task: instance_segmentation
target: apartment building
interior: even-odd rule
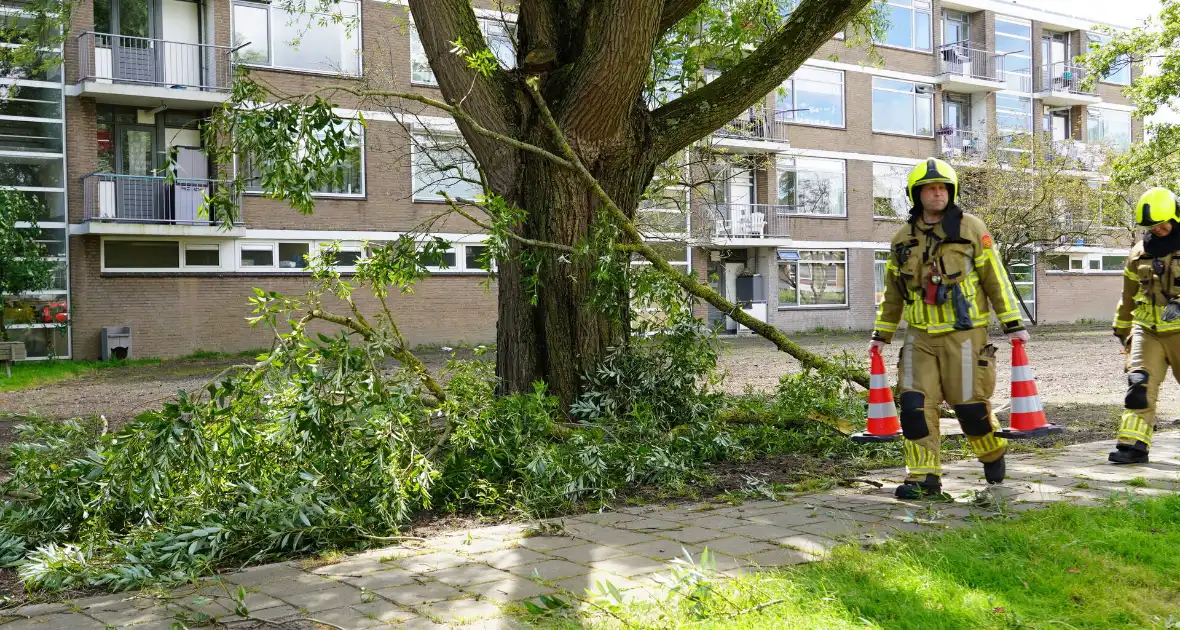
[[[398,0],[340,0],[339,11],[360,17],[356,30],[311,16],[294,19],[276,6],[252,0],[82,0],[74,6],[69,35],[59,51],[61,67],[36,73],[15,69],[0,80],[0,90],[19,84],[16,96],[0,102],[0,184],[35,194],[48,208],[41,224],[50,253],[61,264],[52,289],[5,303],[4,315],[14,337],[25,340],[30,357],[97,358],[103,326],[130,327],[134,356],[177,356],[199,350],[232,351],[269,346],[273,333],[246,325],[254,286],[298,297],[309,288],[305,256],[334,241],[343,244],[335,262],[346,273],[364,254],[361,243],[409,232],[440,211],[436,190],[443,186],[459,197],[468,185],[437,172],[459,139],[450,120],[421,118],[408,128],[385,112],[366,112],[367,128],[355,134],[353,157],[340,165],[342,182],[317,192],[316,212],[306,216],[250,190],[241,197],[239,219],[229,231],[201,212],[201,199],[220,177],[249,177],[249,164],[213,165],[201,134],[202,120],[227,97],[234,64],[248,66],[255,77],[291,94],[378,73],[394,88],[438,93],[415,30],[396,27],[408,14]],[[885,66],[862,65],[863,53],[831,41],[766,101],[715,135],[709,142],[755,158],[744,168],[729,167],[710,198],[684,192],[688,212],[653,201],[644,206],[643,217],[661,226],[662,249],[673,263],[708,280],[729,297],[747,301],[752,314],[788,331],[829,328],[871,329],[890,234],[898,228],[906,170],[920,159],[933,154],[967,161],[991,132],[1049,131],[1061,140],[1126,145],[1143,134],[1121,89],[1132,78],[1124,71],[1086,92],[1072,60],[1092,37],[1093,21],[998,1],[889,0],[893,26],[880,48]],[[432,234],[453,243],[446,267],[391,302],[404,335],[415,345],[494,341],[497,298],[479,261],[483,238],[473,224],[451,217],[434,225]],[[1079,243],[1055,255],[1053,271],[1033,254],[1012,273],[1039,322],[1108,316],[1116,299],[1120,250]],[[512,64],[511,17],[481,10],[484,32],[501,63]],[[717,325],[736,332],[737,325],[719,313],[710,314]],[[340,107],[360,109],[363,104],[337,98]],[[1078,294],[1093,296],[1093,304],[1078,305]]]

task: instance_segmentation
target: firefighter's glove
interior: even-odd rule
[[[1170,301],[1164,309],[1162,318],[1164,322],[1169,322],[1180,319],[1180,304],[1176,301]]]

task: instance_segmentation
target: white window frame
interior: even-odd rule
[[[875,45],[890,48],[928,53],[932,52],[933,46],[935,22],[933,18],[932,2],[928,0],[886,0],[885,5],[910,10],[910,27],[911,45],[907,46],[888,43],[883,40],[875,43]],[[928,38],[924,48],[916,43],[917,32],[917,18],[920,13],[926,14],[928,19]]]
[[[183,239],[167,238],[121,237],[104,237],[100,243],[100,269],[102,273],[174,273],[179,272],[183,263]],[[106,261],[106,243],[111,242],[143,242],[145,241],[170,242],[177,242],[177,267],[160,268],[152,267],[118,268],[108,268]]]
[[[427,57],[415,24],[411,19],[408,25],[408,33],[410,48],[409,60],[410,64],[410,79],[411,85],[431,87],[438,87],[437,79],[429,65],[428,58],[424,59],[429,76],[415,76],[414,64],[418,51],[421,51],[421,57]],[[495,54],[495,50],[490,44],[490,40],[488,32],[489,25],[498,22],[504,25],[511,25],[514,29],[516,22],[515,15],[506,15],[477,15],[477,20],[486,43],[489,43],[489,49]],[[515,66],[506,65],[505,60],[497,56],[500,66],[505,69],[510,69]],[[513,40],[513,35],[509,33],[509,40]]]
[[[885,284],[887,280],[886,272],[891,250],[874,250],[874,305],[879,304],[883,298],[884,292],[886,288]],[[880,281],[880,286],[877,285]]]
[[[367,248],[358,242],[348,241],[340,241],[336,248],[336,253],[354,253],[359,254],[357,261],[359,262],[368,258]],[[328,248],[337,244],[337,241],[320,241],[318,242],[313,242],[308,255],[314,257],[321,255]],[[333,265],[332,268],[341,272],[355,272],[358,265]],[[285,240],[281,242],[297,242],[291,241]]]
[[[1029,28],[1028,43],[1023,52],[1014,51],[998,56],[999,63],[1005,65],[1005,72],[1008,77],[1008,88],[1016,92],[1029,93],[1033,91],[1032,79],[1033,73],[1033,55],[1032,26],[1031,21],[1019,18],[997,15],[995,19],[997,24],[1001,22]],[[1006,69],[1006,64],[1004,60],[1008,57],[1015,57],[1028,60],[1029,70],[1027,75],[1021,72]],[[1024,40],[1024,36],[1007,33],[997,33],[996,38],[1000,36]],[[1012,77],[1018,77],[1014,87]],[[1001,51],[994,51],[999,55]]]
[[[180,268],[183,270],[192,269],[206,271],[222,270],[224,267],[222,247],[219,243],[211,242],[189,241],[182,241],[181,246],[181,251]],[[191,250],[194,251],[214,251],[218,252],[218,265],[190,265],[187,261],[187,252]]]
[[[451,138],[465,145],[462,135],[456,131],[430,129],[414,132],[410,140],[411,144],[411,176],[410,180],[411,188],[411,198],[414,203],[446,203],[445,199],[433,191],[420,190],[417,184],[418,174],[418,154],[425,149],[426,145],[436,142],[441,138]],[[467,186],[468,182],[458,182]],[[452,192],[452,198],[456,196]]]
[[[425,269],[433,275],[446,275],[467,274],[486,275],[495,271],[496,266],[493,260],[491,271],[476,266],[471,268],[466,263],[467,247],[488,247],[485,241],[472,242],[460,242],[450,241],[448,249],[444,252],[453,254],[455,258],[455,265],[444,268],[437,266],[425,266]]]
[[[249,0],[232,0],[230,5],[231,25],[231,34],[233,31],[234,7],[239,5],[254,8],[266,9],[268,15],[267,28],[267,63],[234,61],[244,66],[280,70],[285,70],[308,74],[357,77],[362,76],[364,71],[363,62],[362,2],[358,0],[342,0],[340,1],[356,4],[356,16],[355,25],[345,31],[346,39],[355,42],[356,72],[310,69],[274,64],[275,50],[275,11],[284,14],[279,18],[288,21],[296,15],[268,3],[256,2]],[[333,22],[329,17],[328,21],[331,26]]]
[[[848,275],[849,249],[787,248],[785,247],[775,251],[775,282],[774,287],[777,310],[781,311],[790,310],[818,310],[848,309],[850,304],[849,299],[849,288],[850,284]],[[801,291],[796,287],[796,305],[786,306],[779,300],[780,267],[801,264],[835,264],[844,266],[843,304],[800,304]],[[805,252],[838,252],[843,254],[843,260],[835,261],[822,261],[806,260],[801,256]],[[778,258],[779,250],[787,250],[796,252],[801,257],[793,261],[784,261]],[[796,268],[796,279],[799,275]]]
[[[1003,134],[1032,133],[1033,129],[1034,120],[1033,111],[1033,98],[1020,94],[1013,94],[997,93],[996,98],[996,119],[997,131]],[[1018,115],[1026,117],[1028,124],[1027,129],[1020,129],[1009,127],[1004,127],[1000,125],[1001,112],[1014,116]],[[1001,97],[1008,97],[1028,102],[1027,114],[1023,111],[1018,111],[1009,107],[1001,107],[1000,102]]]
[[[239,240],[237,246],[237,256],[235,260],[235,266],[240,270],[252,271],[257,270],[278,270],[278,259],[277,242],[273,241],[261,241]],[[272,265],[245,265],[242,258],[243,254],[248,251],[271,251]]]
[[[685,226],[683,232],[652,232],[649,237],[654,240],[660,237],[679,238],[686,238],[692,228],[692,207],[689,187],[681,185],[667,186],[663,191],[672,191],[673,194],[666,195],[657,200],[647,199],[641,200],[636,214],[656,215],[661,214],[674,214],[683,216]],[[650,202],[676,197],[676,207],[672,207],[668,204]]]
[[[776,215],[785,216],[826,218],[848,218],[848,186],[847,161],[842,159],[825,158],[791,155],[779,155],[775,163],[776,169],[772,192],[777,207],[784,207],[778,204],[778,193],[779,179],[784,172],[796,172],[796,202],[794,206],[786,206],[793,209],[784,212],[776,210]],[[821,162],[840,165],[840,172],[842,183],[842,191],[840,197],[840,204],[841,212],[837,214],[800,212],[794,209],[799,207],[799,173],[815,172],[822,173],[835,173],[834,169],[830,170],[800,169],[798,164],[801,160],[805,162]]]
[[[1120,55],[1119,60],[1115,63],[1123,63],[1122,67],[1118,70],[1116,76],[1125,72],[1127,78],[1125,81],[1121,80],[1113,80],[1110,75],[1103,75],[1099,80],[1099,82],[1113,85],[1124,86],[1130,85],[1132,78],[1132,67],[1130,63],[1130,59],[1128,55]],[[1091,31],[1086,31],[1084,36],[1088,45],[1093,44],[1103,45],[1112,41],[1108,35]],[[1087,45],[1087,52],[1089,48]]]
[[[907,94],[912,96],[913,107],[912,112],[914,133],[909,133],[892,130],[882,130],[877,128],[877,108],[873,106],[872,119],[872,132],[909,137],[933,138],[935,134],[934,123],[934,98],[935,90],[933,84],[882,77],[873,77],[871,92],[879,91],[900,94]],[[929,109],[929,119],[931,128],[927,134],[919,133],[918,103],[923,100],[927,102]],[[908,92],[897,88],[889,87],[878,87],[879,81],[883,86],[885,81],[890,81],[900,83],[906,83],[913,87]],[[919,92],[919,86],[924,86],[930,91],[926,92]]]
[[[1057,252],[1046,254],[1046,256],[1066,256],[1069,261],[1067,269],[1047,269],[1046,272],[1050,274],[1112,275],[1122,275],[1127,257],[1126,253],[1073,253]],[[1106,258],[1122,258],[1123,262],[1119,264],[1117,269],[1103,270],[1102,265]],[[1097,270],[1091,267],[1097,263]]]
[[[366,138],[364,127],[359,121],[350,121],[349,125],[355,128],[357,145],[360,151],[359,176],[360,192],[353,193],[331,192],[320,192],[314,191],[309,194],[314,198],[335,199],[365,199],[367,195],[367,161]],[[235,172],[244,177],[254,178],[249,160],[242,161],[235,155]],[[260,196],[266,193],[259,187],[248,184],[242,192],[246,195]],[[239,165],[244,162],[244,165],[239,172]]]
[[[882,220],[903,221],[907,219],[911,205],[905,191],[908,184],[908,171],[910,167],[892,163],[872,162],[873,178],[873,220]],[[885,176],[878,174],[879,167],[882,170],[887,169],[891,171],[890,176],[898,179],[901,184],[901,193],[906,205],[900,210],[893,208],[895,214],[891,215],[878,214],[876,201],[877,197],[876,191],[878,178]],[[899,200],[891,199],[891,204]]]
[[[1126,149],[1120,149],[1111,145],[1116,152],[1122,153],[1128,150],[1135,140],[1134,135],[1134,118],[1131,112],[1126,112],[1119,110],[1093,106],[1087,107],[1086,116],[1086,142],[1090,144],[1102,144],[1107,142],[1107,135],[1105,131],[1101,132],[1102,138],[1090,138],[1091,121],[1095,119],[1102,121],[1106,120],[1107,112],[1118,115],[1126,115],[1128,123],[1127,130],[1128,145]],[[1105,122],[1099,126],[1106,127]]]
[[[780,95],[776,95],[776,120],[783,120],[790,124],[830,128],[846,128],[846,101],[845,76],[844,71],[810,66],[802,66],[789,78],[782,83],[782,88],[789,91],[791,95],[790,111],[783,110],[778,108],[778,99]],[[840,119],[838,123],[831,123],[808,121],[799,121],[797,112],[798,104],[797,75],[800,71],[832,75],[837,76],[837,81],[826,81],[814,78],[803,78],[803,82],[819,83],[829,85],[838,85],[840,92]]]

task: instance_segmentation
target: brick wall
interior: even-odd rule
[[[1067,323],[1085,319],[1112,321],[1115,308],[1121,296],[1122,278],[1121,273],[1101,274],[1046,272],[1043,265],[1038,265],[1036,280],[1037,284],[1037,318],[1039,324]]]
[[[100,327],[108,325],[127,325],[133,328],[133,351],[136,356],[174,357],[200,350],[231,352],[270,346],[273,332],[251,328],[244,319],[251,313],[248,301],[255,286],[294,297],[303,296],[310,286],[307,277],[240,276],[200,277],[193,275],[106,275],[99,273],[99,241],[98,237],[71,237],[71,261],[73,357],[79,360],[98,358]],[[481,285],[484,276],[434,276],[415,286],[413,295],[391,295],[388,300],[401,331],[411,345],[426,344],[493,343],[497,313],[495,283],[486,293]],[[380,306],[367,294],[357,296],[363,313],[376,313]],[[347,312],[347,306],[329,297],[324,307],[337,312]],[[313,330],[331,333],[336,327],[324,324]]]

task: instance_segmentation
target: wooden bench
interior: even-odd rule
[[[0,341],[0,362],[4,365],[6,376],[11,379],[11,364],[16,361],[22,361],[26,359],[26,350],[24,342],[12,342]]]

